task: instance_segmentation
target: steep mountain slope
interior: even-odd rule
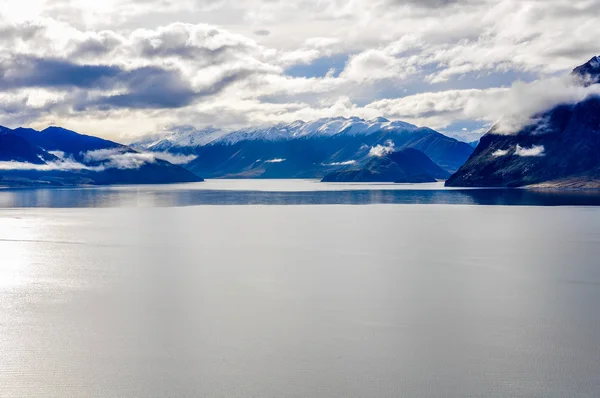
[[[0,131],[0,185],[37,185],[42,184],[63,185],[86,184],[140,184],[202,181],[203,180],[187,170],[160,159],[151,154],[140,153],[126,146],[110,141],[90,136],[82,135],[72,131],[56,127],[52,127],[40,132],[32,129],[20,128],[13,130],[1,126]]]
[[[600,187],[600,97],[593,96],[573,105],[560,105],[540,116],[536,122],[513,134],[505,135],[496,134],[494,129],[484,136],[468,161],[445,184],[451,186],[517,187],[531,185],[539,185],[557,187]],[[597,57],[573,71],[573,75],[581,77],[582,84],[597,84],[600,80],[600,62]]]
[[[5,132],[0,131],[0,161],[8,161],[27,162],[35,164],[43,164],[47,161],[58,160],[55,156],[36,146],[32,145],[25,139],[6,130]]]
[[[383,118],[368,120],[341,117],[307,122],[298,121],[290,124],[279,125],[263,129],[243,129],[226,134],[212,128],[190,136],[189,132],[174,134],[152,142],[145,141],[134,144],[136,147],[158,152],[168,152],[175,154],[193,155],[197,158],[184,166],[199,175],[214,178],[252,177],[257,178],[320,178],[349,164],[361,164],[368,160],[371,149],[379,145],[391,146],[396,150],[414,148],[423,152],[443,168],[452,172],[462,165],[473,151],[473,147],[427,128],[420,128],[404,122],[392,122]]]
[[[322,182],[384,182],[411,183],[434,182],[438,179],[443,179],[448,178],[449,173],[442,169],[423,153],[415,149],[410,148],[398,152],[394,152],[383,156],[376,156],[367,162],[363,167],[359,168],[350,167],[349,169],[330,173],[323,178]]]
[[[583,80],[585,86],[586,85],[596,84],[600,83],[600,57],[596,56],[586,63],[582,65],[577,67],[573,70],[572,75],[579,77]]]

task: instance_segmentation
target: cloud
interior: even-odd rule
[[[0,170],[24,170],[47,171],[86,171],[101,172],[110,169],[138,169],[148,163],[153,163],[157,160],[155,154],[131,152],[126,152],[128,148],[116,148],[112,149],[103,149],[86,152],[82,154],[83,163],[77,161],[70,157],[67,157],[63,151],[51,151],[49,153],[57,157],[58,161],[51,161],[44,164],[34,164],[26,162],[8,161],[0,162]]]
[[[572,104],[582,101],[591,96],[600,95],[600,85],[584,86],[571,76],[566,76],[538,80],[531,83],[517,82],[508,90],[496,96],[493,101],[483,101],[468,103],[464,114],[475,117],[498,121],[493,131],[497,134],[515,134],[524,127],[537,121],[542,113],[562,104]]]
[[[543,145],[537,146],[535,146],[535,145],[530,148],[524,148],[519,145],[517,145],[515,150],[515,154],[516,156],[525,157],[535,157],[544,156],[544,153],[545,149]]]
[[[396,99],[385,99],[367,104],[365,108],[374,110],[387,117],[404,120],[409,122],[434,128],[445,127],[454,121],[472,119],[490,121],[498,121],[498,110],[491,105],[498,101],[507,90],[506,88],[492,88],[483,90],[479,89],[453,90],[415,94]]]
[[[178,71],[172,71],[154,67],[143,67],[124,74],[122,81],[116,81],[114,85],[121,83],[127,87],[127,92],[119,94],[105,96],[101,95],[84,102],[81,106],[98,106],[105,109],[109,107],[126,108],[178,108],[191,104],[200,93],[195,92],[183,78]],[[214,93],[223,87],[213,87]],[[228,82],[220,82],[226,85]]]
[[[35,164],[26,162],[10,161],[0,161],[0,170],[63,171],[84,171],[101,172],[111,169],[129,170],[138,169],[147,164],[155,163],[158,159],[165,160],[173,164],[184,164],[194,160],[196,156],[175,155],[168,153],[145,153],[133,152],[127,148],[123,147],[122,148],[100,149],[82,153],[83,162],[79,162],[70,157],[65,156],[65,153],[61,151],[50,151],[49,153],[57,157],[58,161],[51,161],[44,164]]]
[[[491,155],[494,157],[500,157],[508,155],[510,151],[508,150],[499,150],[501,149],[497,150]]]
[[[0,89],[16,94],[32,87],[62,94],[53,108],[44,112],[78,113],[107,112],[113,109],[169,109],[187,107],[202,98],[217,95],[232,85],[250,79],[255,74],[282,72],[280,68],[263,62],[261,48],[252,40],[206,24],[189,24],[175,23],[153,30],[139,29],[126,36],[109,31],[85,32],[55,21],[42,21],[32,28],[31,23],[3,26],[0,16],[0,31],[7,31],[6,45],[15,49],[0,55]],[[70,54],[64,58],[56,58],[55,53]]]
[[[176,165],[181,165],[189,163],[198,157],[194,155],[187,155],[175,154],[168,152],[153,152],[153,155],[158,159],[164,160]]]
[[[206,24],[195,24],[173,23],[155,30],[141,29],[134,31],[129,39],[131,44],[130,50],[135,54],[144,58],[171,58],[193,60],[202,65],[218,63],[233,58],[239,58],[257,51],[259,47],[252,39],[226,31],[217,27]]]
[[[372,108],[389,117],[396,118],[435,128],[442,128],[455,120],[477,120],[496,124],[493,131],[497,134],[515,134],[524,127],[538,121],[542,113],[562,104],[574,104],[592,96],[600,95],[600,85],[583,86],[577,79],[569,76],[540,79],[529,83],[517,81],[509,88],[500,88],[441,91],[433,93],[423,93],[396,99],[386,99],[367,104],[365,108]]]
[[[124,91],[124,93],[112,95],[90,94],[88,90],[85,95],[70,97],[76,100],[74,104],[76,108],[83,110],[90,105],[135,108],[166,108],[181,107],[189,104],[198,93],[194,92],[178,71],[164,69],[152,66],[137,68],[129,71],[115,66],[87,65],[78,65],[66,60],[56,59],[44,59],[25,56],[19,56],[0,63],[0,88],[7,89],[28,88],[32,87],[39,88],[61,89],[110,90]]]
[[[476,2],[478,0],[387,0],[389,5],[396,6],[413,6],[432,9],[439,8],[443,8],[455,5],[463,5]]]
[[[48,162],[45,164],[35,164],[26,162],[8,161],[0,161],[0,170],[20,170],[27,171],[25,170],[38,171],[79,171],[83,170],[96,171],[101,171],[105,169],[102,167],[91,167],[69,159],[52,162]]]
[[[280,158],[274,158],[276,159],[271,159],[264,162],[266,163],[281,163],[286,161],[286,159]]]
[[[356,161],[354,160],[348,160],[350,161],[339,162],[335,162],[327,164],[322,164],[325,166],[343,166],[356,164]]]
[[[121,69],[113,66],[93,65],[77,65],[65,60],[50,58],[46,59],[23,55],[16,55],[0,63],[0,89],[12,89],[24,87],[55,87],[104,88],[109,85],[111,80],[122,73]]]
[[[50,154],[62,160],[65,159],[66,155],[65,152],[56,150],[57,151],[46,151]]]
[[[109,169],[113,168],[118,169],[138,169],[147,164],[156,162],[156,156],[151,153],[145,153],[131,152],[126,148],[115,148],[113,149],[102,149],[90,151],[83,154],[83,159],[85,163],[98,164],[105,169]]]
[[[369,156],[374,157],[383,157],[395,151],[395,145],[391,140],[387,140],[389,141],[386,141],[385,145],[377,145],[371,148],[369,152]]]
[[[397,58],[383,50],[368,50],[352,57],[347,64],[344,70],[340,75],[340,78],[359,82],[390,79],[403,80],[417,72],[416,65],[413,64],[414,59],[406,58]]]
[[[558,0],[536,1],[504,0],[339,0],[294,2],[277,0],[120,1],[88,2],[79,0],[35,1],[6,0],[0,16],[0,43],[5,50],[0,56],[0,123],[13,126],[58,124],[94,135],[130,140],[134,137],[163,131],[171,125],[191,124],[199,130],[212,124],[225,129],[331,116],[388,117],[440,129],[458,120],[474,120],[489,123],[512,120],[508,132],[527,122],[543,106],[557,102],[534,89],[507,88],[524,73],[529,80],[562,74],[600,52],[597,41],[600,29],[595,17],[600,11],[600,0]],[[304,72],[287,76],[286,71],[301,64]],[[341,60],[334,66],[318,66],[326,59]],[[514,113],[512,101],[516,99],[514,107],[521,106],[526,111]],[[572,93],[565,100],[573,101],[580,97]],[[523,99],[532,90],[531,104]]]

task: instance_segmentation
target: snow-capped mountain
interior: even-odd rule
[[[156,152],[167,152],[173,155],[187,155],[195,158],[184,166],[196,174],[212,178],[232,177],[289,178],[318,178],[338,169],[352,165],[356,166],[369,160],[373,149],[384,146],[400,150],[412,147],[423,152],[444,169],[450,172],[457,171],[474,149],[467,144],[441,134],[433,130],[398,121],[390,121],[384,118],[366,120],[356,117],[335,117],[306,122],[302,121],[265,127],[252,127],[229,132],[214,128],[201,130],[187,129],[175,131],[157,139],[136,142],[133,147]]]
[[[232,144],[246,140],[285,140],[314,137],[330,137],[341,134],[351,135],[368,134],[383,130],[390,130],[398,128],[416,130],[418,127],[402,122],[391,122],[384,118],[379,118],[371,120],[366,120],[356,117],[347,118],[341,117],[334,118],[325,118],[310,122],[298,121],[288,124],[281,124],[264,129],[258,129],[254,128],[239,130],[223,136],[217,142]]]
[[[154,151],[167,151],[172,148],[198,147],[213,144],[235,144],[242,141],[257,140],[271,141],[286,140],[315,137],[330,137],[341,134],[350,135],[362,134],[367,135],[384,130],[390,131],[399,129],[407,131],[419,129],[411,124],[399,121],[392,122],[382,117],[370,120],[366,120],[356,117],[336,117],[319,119],[311,122],[297,121],[287,124],[279,124],[263,128],[257,127],[247,128],[231,131],[227,131],[211,127],[200,130],[187,126],[177,129],[158,138],[151,138],[136,142],[134,146]]]
[[[196,147],[206,145],[220,138],[228,132],[210,127],[202,130],[198,130],[190,126],[183,126],[166,134],[162,134],[158,137],[152,137],[136,142],[131,146],[156,152],[163,152],[175,147],[183,148],[186,147]]]

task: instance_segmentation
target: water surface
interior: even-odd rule
[[[212,180],[202,183],[163,185],[90,187],[80,188],[48,188],[0,189],[0,207],[10,208],[39,207],[66,208],[95,207],[174,207],[204,205],[331,205],[350,204],[354,205],[377,204],[441,204],[486,205],[551,206],[600,206],[600,191],[590,190],[558,190],[490,189],[460,189],[443,187],[443,183],[425,184],[373,184],[363,183],[349,184],[321,183],[315,180]]]
[[[30,204],[50,204],[65,208],[0,208],[0,397],[399,397],[600,396],[600,208],[445,205],[291,206],[220,205],[173,207],[156,192],[173,192],[165,187],[128,187],[79,191],[116,193],[118,199],[95,203],[100,207],[65,206],[66,194],[57,202],[53,192],[80,192],[76,190],[24,190],[40,197]],[[281,194],[298,194],[299,190],[281,190]]]

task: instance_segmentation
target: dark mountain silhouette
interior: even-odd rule
[[[495,134],[494,128],[482,138],[479,144],[467,162],[445,184],[451,186],[518,187],[532,185],[552,187],[600,188],[600,98],[595,95],[575,104],[558,106],[537,117],[536,122],[510,135]],[[572,74],[580,79],[583,85],[598,84],[600,80],[600,63],[597,56],[587,63],[575,69]]]
[[[124,145],[92,136],[82,135],[72,131],[57,127],[51,127],[41,131],[25,128],[10,129],[0,126],[0,185],[41,185],[114,184],[136,184],[190,182],[203,180],[185,169],[150,155],[144,155]]]
[[[339,171],[328,174],[323,178],[322,182],[381,182],[414,183],[434,182],[438,179],[445,179],[449,177],[449,173],[437,165],[428,157],[423,152],[410,148],[398,152],[394,152],[380,157],[374,157],[360,168],[351,168],[347,170]]]

